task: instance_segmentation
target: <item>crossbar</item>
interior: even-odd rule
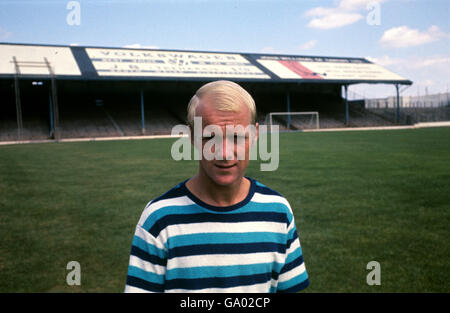
[[[269,122],[270,128],[272,125],[272,116],[275,115],[315,115],[317,116],[316,123],[316,128],[318,129],[320,128],[319,123],[319,114],[320,113],[311,111],[312,112],[273,112],[269,113]]]

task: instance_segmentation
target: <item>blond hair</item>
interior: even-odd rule
[[[216,109],[222,111],[226,111],[239,112],[241,109],[241,104],[245,104],[248,108],[250,113],[250,118],[251,124],[255,124],[256,120],[256,108],[254,100],[248,92],[239,85],[233,82],[224,80],[221,80],[208,83],[199,88],[196,93],[191,99],[188,105],[187,112],[187,122],[192,128],[197,106],[200,104],[200,100],[206,97],[210,99]]]

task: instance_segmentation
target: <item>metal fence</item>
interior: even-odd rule
[[[420,122],[446,121],[450,121],[450,93],[442,93],[440,94],[417,96],[404,96],[400,97],[400,124],[412,124]],[[395,97],[387,97],[389,98],[375,99],[364,99],[364,108],[389,120],[395,121],[396,107],[397,106]]]

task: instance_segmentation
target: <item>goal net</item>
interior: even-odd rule
[[[266,115],[266,123],[271,130],[272,125],[279,125],[280,130],[292,130],[315,129],[319,129],[319,112],[272,112]]]

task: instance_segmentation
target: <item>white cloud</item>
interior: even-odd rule
[[[141,49],[159,49],[161,48],[157,46],[147,45],[142,45],[138,43],[134,43],[136,44],[125,45],[124,48]]]
[[[450,55],[436,55],[425,57],[412,56],[405,58],[393,58],[387,55],[380,57],[373,57],[369,56],[365,58],[376,64],[386,67],[394,67],[408,69],[424,69],[424,68],[436,70],[442,70],[446,69],[450,72]]]
[[[356,13],[342,13],[334,12],[336,13],[329,14],[319,17],[314,18],[309,22],[307,26],[311,28],[324,29],[330,29],[337,28],[355,23],[364,17],[360,14]]]
[[[387,67],[388,66],[401,64],[406,61],[404,59],[394,58],[391,57],[387,55],[385,55],[381,57],[366,57],[368,60],[376,64]]]
[[[299,47],[302,50],[309,50],[313,48],[317,44],[317,40],[311,40],[303,44]]]
[[[12,35],[12,33],[7,31],[0,27],[0,40],[4,40],[8,38]]]
[[[365,12],[371,4],[384,2],[386,0],[341,0],[336,7],[316,7],[309,10],[304,15],[313,19],[306,25],[311,28],[324,29],[331,29],[353,24],[364,18],[363,12]]]
[[[331,8],[318,7],[308,10],[305,14],[305,16],[312,17],[317,17],[330,15],[333,13],[338,9],[334,8]]]
[[[447,56],[433,56],[425,58],[418,58],[413,61],[410,66],[415,69],[430,68],[445,70],[445,68],[450,75],[450,55]]]
[[[428,87],[430,93],[446,92],[450,83],[450,54],[439,54],[425,57],[421,56],[410,56],[403,58],[393,58],[387,55],[376,57],[366,57],[367,59],[392,71],[399,74],[404,77],[413,81],[413,86],[405,91],[405,95],[415,95],[419,89],[422,94],[425,87]],[[357,87],[359,88],[352,90],[361,94],[366,89],[366,96],[373,97],[378,97],[382,94],[378,94],[373,90],[376,90],[375,86],[370,86],[369,88]],[[386,88],[388,92],[386,95],[394,95],[392,86]]]
[[[417,29],[412,29],[407,26],[401,26],[392,28],[384,32],[379,42],[385,47],[400,48],[416,46],[425,44],[439,40],[440,39],[449,36],[443,32],[438,26],[433,25],[425,31],[420,31]]]

